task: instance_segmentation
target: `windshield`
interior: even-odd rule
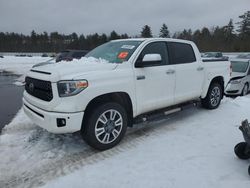
[[[132,40],[134,41],[111,41],[100,46],[94,49],[84,56],[87,57],[93,57],[98,59],[100,58],[105,60],[111,63],[121,63],[128,60],[136,49],[143,41],[136,41]]]
[[[232,63],[231,61],[232,67],[232,71],[235,72],[245,73],[247,70],[249,63],[250,62],[239,62],[233,61]]]

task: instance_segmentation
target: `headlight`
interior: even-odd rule
[[[66,97],[75,95],[79,93],[83,90],[88,87],[88,83],[87,80],[71,80],[67,81],[59,81],[57,84],[59,95],[61,97]]]
[[[238,80],[231,80],[230,83],[233,84],[240,84],[242,80],[240,79],[236,79]]]

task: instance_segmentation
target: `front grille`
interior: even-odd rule
[[[32,78],[31,77],[27,77],[25,78],[26,86],[25,84],[25,89],[27,92],[28,93],[33,96],[45,101],[51,101],[53,98],[51,82]]]

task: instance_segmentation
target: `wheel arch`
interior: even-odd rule
[[[84,129],[84,125],[87,121],[87,119],[90,114],[95,108],[96,107],[105,103],[111,102],[115,102],[119,104],[124,107],[127,113],[128,117],[128,126],[132,127],[133,117],[133,106],[132,101],[128,93],[124,92],[113,92],[111,93],[103,94],[98,96],[94,98],[87,104],[84,114],[82,126],[82,130]]]
[[[206,97],[210,87],[213,83],[217,83],[221,85],[222,93],[222,99],[224,95],[225,86],[224,88],[225,84],[223,76],[216,76],[218,77],[214,77],[210,82],[207,88],[205,94],[204,92],[202,96],[201,97],[201,98],[205,98]]]

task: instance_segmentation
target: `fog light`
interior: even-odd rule
[[[57,118],[57,127],[62,127],[66,126],[66,119],[62,118]]]

